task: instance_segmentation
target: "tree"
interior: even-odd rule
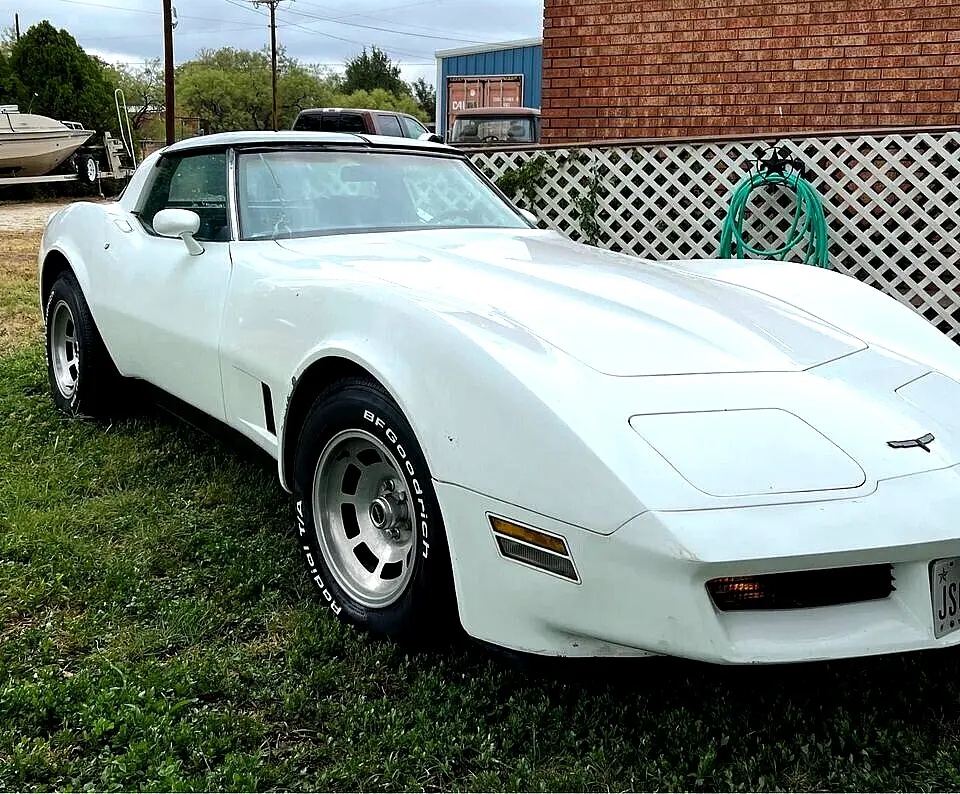
[[[0,49],[0,104],[11,104],[17,101],[17,97],[18,91],[16,85],[15,77],[11,69],[7,55]]]
[[[16,32],[13,26],[6,26],[0,29],[0,54],[9,57],[16,42]]]
[[[9,68],[13,76],[15,100],[22,110],[29,110],[56,118],[80,122],[88,129],[117,131],[113,97],[114,87],[106,75],[99,61],[89,56],[66,30],[57,31],[47,20],[30,27],[13,46],[9,59]]]
[[[436,103],[436,89],[432,84],[428,83],[421,77],[411,84],[412,93],[419,107],[426,116],[427,120],[431,121],[435,121]]]
[[[408,95],[399,96],[390,93],[383,89],[378,88],[371,91],[360,90],[349,94],[333,95],[330,104],[337,107],[347,107],[389,110],[406,113],[425,120],[425,116],[413,98]]]
[[[278,97],[280,128],[290,128],[296,116],[302,109],[335,104],[334,98],[339,92],[341,81],[339,75],[333,74],[325,67],[303,65],[291,58],[287,58],[285,52],[279,59]]]
[[[107,67],[114,83],[122,90],[133,128],[140,128],[151,115],[163,109],[165,98],[163,69],[159,58],[146,63],[141,69],[134,71],[123,68]]]
[[[207,132],[251,129],[256,130],[272,129],[272,99],[270,58],[266,51],[256,52],[226,47],[216,50],[202,50],[196,59],[181,65],[177,74],[180,110],[183,114],[200,117]],[[302,65],[281,50],[278,55],[278,127],[289,128],[299,110],[331,103],[338,81],[323,70]]]
[[[181,65],[177,75],[178,99],[178,114],[199,117],[205,130],[209,133],[244,129],[261,130],[270,128],[272,103],[269,53],[265,51],[256,52],[229,48],[202,50],[196,58]],[[379,88],[344,92],[345,81],[338,75],[318,66],[305,65],[290,57],[281,49],[278,55],[278,116],[280,129],[291,127],[298,112],[306,108],[330,106],[379,108],[404,112],[426,118],[408,89],[398,94]]]
[[[178,69],[177,78],[178,95],[184,114],[201,117],[205,130],[211,133],[243,129],[264,130],[270,125],[271,109],[270,60],[262,53],[225,47],[218,50],[201,50],[197,59],[184,64]]]
[[[365,48],[361,54],[346,62],[343,86],[343,93],[350,94],[358,90],[369,91],[379,88],[398,96],[410,96],[410,88],[402,79],[399,66],[393,63],[384,51],[373,45],[369,54]]]

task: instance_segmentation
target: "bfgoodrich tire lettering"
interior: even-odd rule
[[[108,416],[115,408],[121,379],[103,342],[75,276],[69,271],[63,273],[53,285],[45,307],[46,350],[49,380],[54,403],[63,411],[72,416],[84,415],[98,417]]]
[[[410,426],[388,394],[372,380],[351,378],[334,385],[319,397],[307,417],[298,442],[294,473],[297,535],[309,574],[323,601],[336,616],[375,632],[401,638],[433,637],[451,626],[455,605],[448,551],[440,510],[425,459]]]

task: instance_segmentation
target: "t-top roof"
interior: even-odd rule
[[[198,136],[179,141],[164,149],[163,152],[172,154],[196,149],[284,145],[292,144],[349,145],[372,148],[398,148],[420,150],[427,152],[461,154],[457,149],[441,144],[409,138],[376,135],[284,130],[279,132],[267,131],[252,131],[230,132]]]

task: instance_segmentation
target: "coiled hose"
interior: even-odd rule
[[[829,247],[828,230],[822,202],[813,187],[796,172],[783,173],[760,170],[753,172],[739,183],[734,192],[723,228],[720,244],[719,258],[731,258],[735,243],[736,252],[734,258],[746,258],[744,254],[751,254],[758,257],[784,259],[788,253],[803,242],[807,242],[804,263],[829,268]],[[765,249],[752,246],[744,240],[743,225],[752,191],[763,186],[781,186],[795,191],[796,209],[784,244],[779,248]]]

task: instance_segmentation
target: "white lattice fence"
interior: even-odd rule
[[[809,179],[823,200],[830,233],[830,263],[833,268],[863,280],[914,307],[941,330],[960,342],[960,130],[929,133],[898,133],[873,136],[784,139],[777,141],[806,164]],[[471,157],[493,180],[536,156],[545,158],[547,166],[532,209],[544,224],[582,240],[579,200],[587,194],[592,174],[600,178],[597,244],[652,259],[717,257],[723,222],[733,190],[767,145],[753,140],[518,151],[483,151]],[[789,192],[769,190],[752,200],[746,235],[753,243],[773,247],[781,244],[793,218],[794,204]],[[790,258],[803,260],[803,248],[794,251]]]

